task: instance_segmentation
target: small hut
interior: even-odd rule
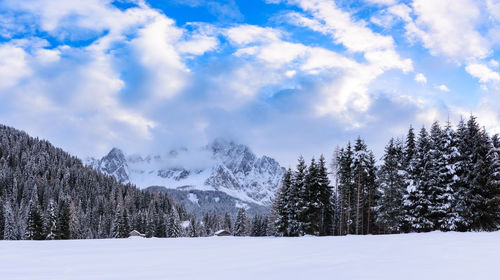
[[[231,233],[226,230],[220,230],[216,232],[215,231],[215,236],[231,236]]]
[[[138,230],[133,230],[129,233],[129,237],[145,237],[145,234],[143,234],[137,231]]]

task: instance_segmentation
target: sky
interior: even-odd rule
[[[307,158],[324,154],[329,158],[335,148],[361,136],[380,159],[385,145],[392,136],[402,137],[411,123],[415,127],[428,126],[434,121],[454,121],[474,113],[490,134],[500,132],[500,0],[416,0],[412,1],[382,0],[337,1],[329,0],[169,0],[74,0],[0,0],[0,123],[24,130],[82,158],[105,155],[112,147],[118,147],[129,153],[157,153],[180,147],[201,147],[219,136],[250,146],[256,154],[273,156],[286,166],[294,165],[299,154]]]

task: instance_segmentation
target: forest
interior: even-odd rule
[[[335,149],[331,163],[327,164],[325,158],[312,159],[308,165],[301,156],[295,170],[287,169],[268,215],[249,216],[242,207],[236,216],[207,213],[200,219],[188,212],[169,195],[141,190],[130,184],[124,184],[85,165],[78,159],[42,140],[12,128],[0,125],[0,239],[17,240],[124,238],[134,229],[144,233],[146,237],[188,237],[211,236],[218,230],[224,229],[236,236],[279,236],[375,234],[439,231],[492,231],[500,228],[500,139],[497,134],[490,137],[472,115],[467,121],[461,120],[454,129],[449,121],[443,128],[438,122],[433,123],[429,131],[423,126],[417,134],[411,126],[404,138],[391,138],[385,148],[383,156],[378,160],[362,138]]]
[[[211,236],[218,229],[234,230],[234,235],[263,234],[258,230],[252,231],[250,219],[244,210],[240,211],[233,224],[230,215],[217,215],[213,213],[206,213],[202,219],[196,219],[195,215],[189,213],[169,195],[140,190],[132,185],[118,183],[114,177],[105,175],[82,164],[81,160],[53,146],[47,141],[31,137],[24,132],[0,124],[0,239],[13,240],[27,239],[32,240],[113,238],[128,237],[130,231],[135,229],[149,237]],[[260,226],[260,216],[255,216],[253,225]]]
[[[420,129],[417,136],[411,125],[405,138],[391,138],[385,148],[384,154],[379,162],[361,138],[335,150],[330,170],[333,179],[330,184],[326,175],[324,160],[322,156],[317,164],[313,158],[308,168],[301,157],[295,171],[288,170],[273,207],[272,214],[275,225],[276,234],[284,236],[317,235],[375,234],[441,231],[492,231],[500,229],[500,139],[497,135],[489,136],[485,129],[480,127],[475,117],[471,116],[467,121],[461,119],[455,130],[449,121],[443,128],[438,122],[433,122],[429,132],[424,126]]]

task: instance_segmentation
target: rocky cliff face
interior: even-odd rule
[[[152,186],[162,186],[168,189],[210,191],[217,191],[222,192],[241,201],[264,206],[270,206],[285,171],[276,160],[266,156],[258,157],[247,146],[223,139],[218,139],[202,148],[192,151],[185,149],[174,150],[162,155],[150,155],[146,156],[136,155],[126,156],[121,150],[114,148],[100,160],[90,159],[86,162],[97,170],[113,176],[118,180],[125,183],[131,182],[141,188],[146,188]]]

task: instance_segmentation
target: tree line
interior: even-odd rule
[[[88,166],[84,166],[80,160],[53,146],[49,142],[30,137],[28,134],[0,124],[0,239],[13,240],[27,239],[32,240],[115,238],[124,238],[129,236],[130,231],[135,230],[144,233],[146,237],[190,237],[211,236],[220,229],[224,229],[238,236],[261,236],[268,235],[268,216],[255,215],[252,220],[243,208],[235,218],[227,214],[221,215],[213,213],[207,213],[200,219],[188,212],[169,195],[156,192],[140,190],[132,185],[118,183],[114,177],[105,175]]]
[[[442,127],[438,122],[434,122],[429,131],[423,126],[416,135],[411,125],[405,138],[390,138],[378,165],[373,153],[361,138],[335,150],[330,168],[331,183],[326,175],[324,159],[320,157],[319,164],[312,160],[308,168],[301,157],[295,171],[288,170],[274,202],[271,216],[275,233],[283,236],[318,235],[373,234],[417,232],[426,232],[435,230],[448,231],[492,231],[500,228],[500,139],[497,135],[489,136],[485,129],[480,127],[475,117],[471,116],[467,121],[462,119],[454,129],[449,121]]]

